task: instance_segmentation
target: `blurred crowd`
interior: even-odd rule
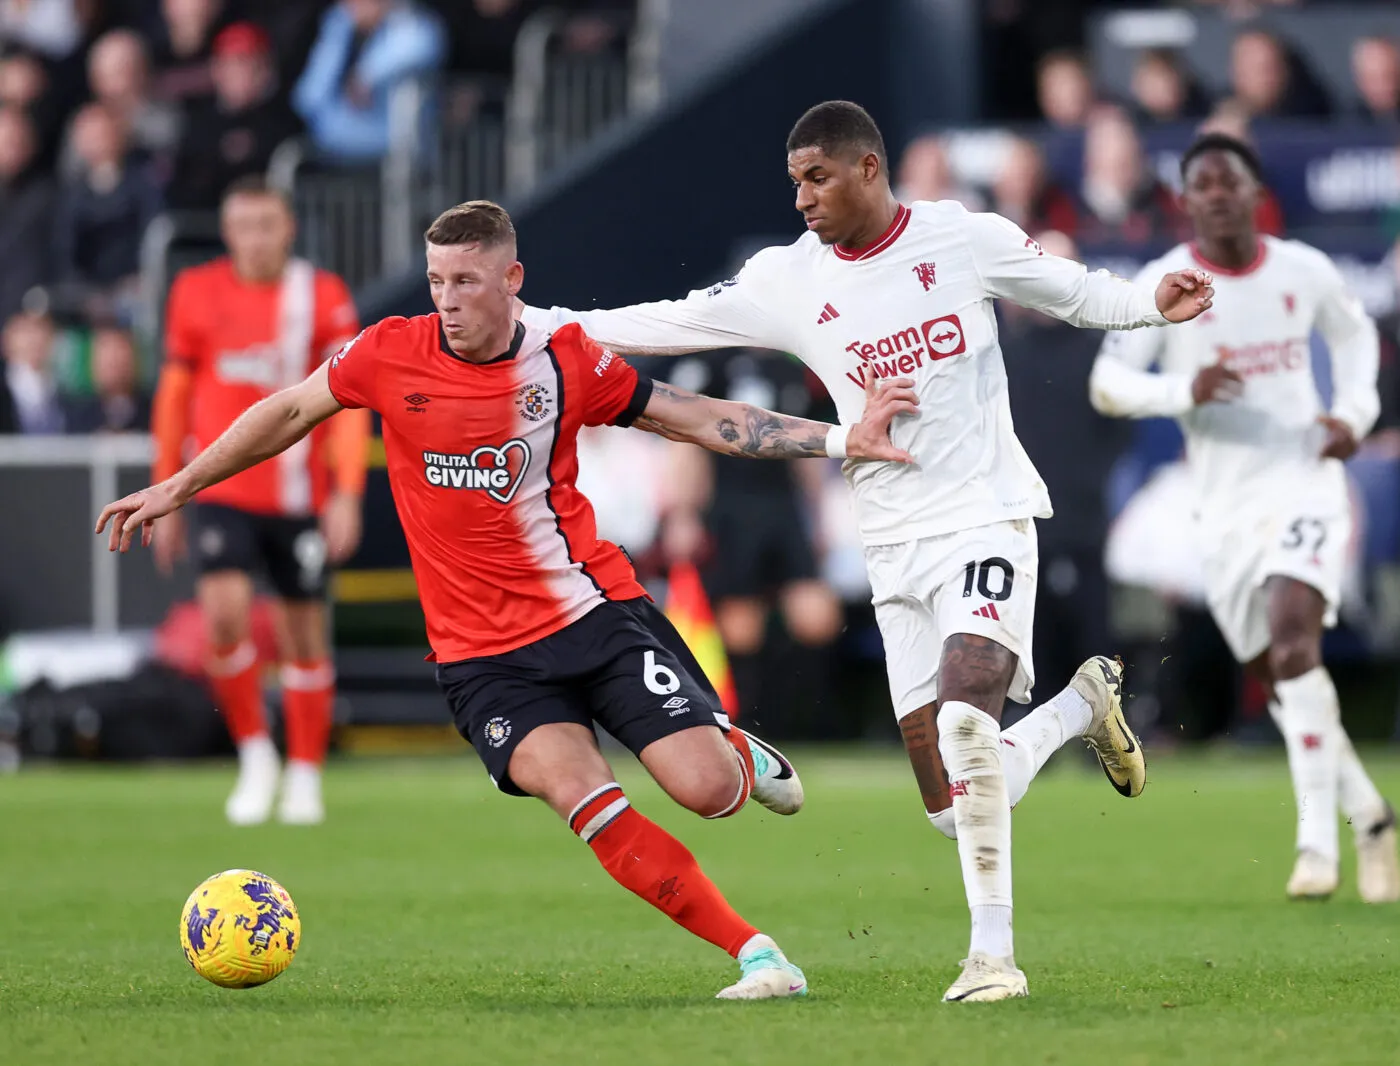
[[[163,211],[213,211],[226,185],[247,173],[265,171],[279,145],[301,136],[321,165],[353,167],[376,163],[389,147],[389,98],[396,85],[419,80],[430,100],[461,112],[499,100],[512,72],[514,41],[525,20],[546,6],[564,14],[563,47],[584,52],[620,46],[633,0],[440,0],[0,0],[0,356],[0,434],[144,430],[150,402],[143,389],[155,362],[130,328],[138,312],[142,239],[150,221]]]

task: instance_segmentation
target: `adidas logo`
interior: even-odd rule
[[[839,313],[828,301],[825,305],[817,321],[818,325],[823,324],[840,317]]]
[[[998,621],[1000,621],[999,615],[994,604],[990,603],[972,613],[976,616]]]

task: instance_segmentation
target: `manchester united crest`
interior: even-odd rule
[[[543,421],[549,414],[552,401],[550,391],[544,383],[530,383],[520,388],[517,395],[517,405],[522,416],[527,420],[533,422]]]

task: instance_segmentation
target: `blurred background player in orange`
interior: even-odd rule
[[[284,823],[313,824],[324,819],[320,772],[328,746],[334,689],[326,607],[327,569],[351,556],[359,544],[370,417],[366,411],[344,411],[296,447],[201,493],[188,528],[183,517],[164,525],[155,543],[157,565],[167,574],[191,548],[198,571],[197,596],[208,634],[210,684],[238,750],[240,775],[226,805],[227,818],[237,825],[267,821],[281,788],[278,816]],[[153,432],[157,444],[153,478],[166,478],[226,429],[247,407],[302,378],[357,334],[359,320],[349,292],[341,278],[292,255],[296,222],[287,199],[255,176],[232,183],[221,201],[221,231],[229,255],[183,271],[171,286],[166,317],[165,360],[154,405]],[[255,573],[267,579],[279,600],[278,635],[287,762],[285,774],[271,738],[250,625]]]

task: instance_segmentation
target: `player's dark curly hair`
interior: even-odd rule
[[[883,168],[887,166],[887,155],[883,139],[878,127],[868,112],[857,104],[847,101],[827,101],[814,106],[802,115],[792,129],[787,139],[786,150],[790,153],[800,148],[817,147],[830,157],[855,157],[874,152]]]
[[[1264,181],[1261,163],[1258,155],[1252,147],[1240,139],[1224,133],[1214,132],[1201,135],[1189,146],[1181,158],[1180,171],[1184,182],[1189,167],[1195,158],[1208,151],[1224,151],[1236,155],[1255,179],[1260,182]]]

